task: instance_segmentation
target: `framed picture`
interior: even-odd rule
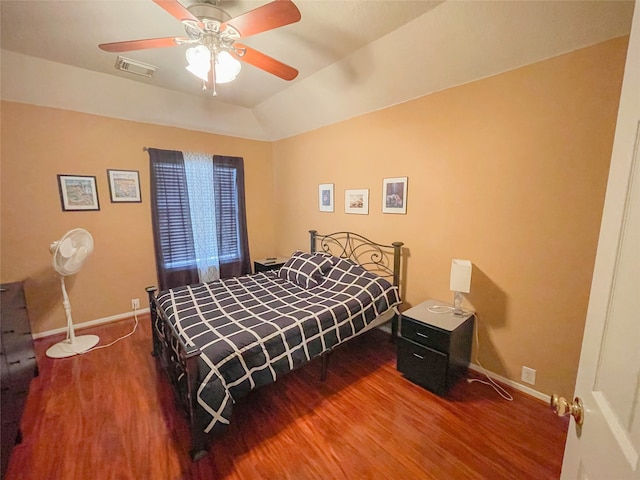
[[[319,184],[319,210],[322,212],[334,212],[334,184]]]
[[[58,174],[57,176],[61,203],[63,211],[81,211],[100,210],[95,176],[66,175]]]
[[[383,213],[406,214],[407,194],[407,177],[399,177],[397,178],[387,178],[383,180],[383,202],[382,209]]]
[[[345,213],[359,214],[368,215],[368,209],[369,189],[360,189],[358,190],[345,190]]]
[[[114,203],[132,203],[141,202],[141,197],[139,177],[139,172],[130,170],[115,170],[107,169],[109,183],[111,202]]]

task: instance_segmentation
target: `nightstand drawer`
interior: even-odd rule
[[[442,394],[446,389],[447,385],[447,378],[448,358],[446,354],[422,346],[414,343],[403,338],[398,338],[398,346],[397,369],[405,375],[405,377],[422,386],[436,393]]]
[[[419,322],[408,317],[403,316],[401,326],[401,336],[427,347],[432,348],[444,353],[449,353],[450,332],[446,332],[421,322]]]

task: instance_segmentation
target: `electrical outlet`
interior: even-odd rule
[[[133,310],[141,308],[140,307],[140,300],[137,298],[131,300],[131,306]]]
[[[522,365],[521,380],[524,382],[533,385],[535,385],[536,377],[536,370]]]

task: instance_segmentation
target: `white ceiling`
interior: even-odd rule
[[[302,17],[300,22],[241,40],[248,45],[300,70],[298,77],[290,83],[245,63],[236,81],[217,87],[218,97],[200,90],[200,81],[186,71],[185,46],[124,53],[123,56],[159,67],[151,80],[114,69],[117,54],[104,52],[96,46],[101,43],[154,37],[185,36],[182,24],[150,0],[1,0],[2,99],[262,140],[274,140],[291,136],[394,104],[551,57],[629,33],[633,7],[633,1],[511,1],[295,0]],[[218,4],[233,17],[269,2],[223,0]]]

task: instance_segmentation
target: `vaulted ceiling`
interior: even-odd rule
[[[235,82],[217,86],[217,97],[201,90],[201,81],[186,71],[185,46],[127,52],[119,55],[158,67],[151,79],[115,69],[117,54],[99,50],[98,44],[125,40],[186,35],[183,25],[151,0],[77,0],[73,1],[1,0],[2,99],[248,138],[274,140],[291,136],[460,84],[466,83],[629,33],[633,8],[633,1],[513,1],[295,0],[301,14],[301,21],[243,39],[243,43],[299,70],[299,76],[288,82],[246,63]],[[219,0],[216,4],[233,18],[267,3],[243,0]]]

